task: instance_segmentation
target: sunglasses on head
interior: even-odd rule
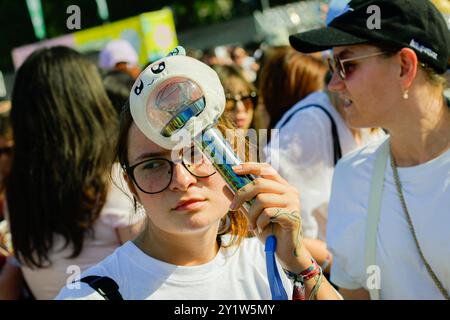
[[[360,56],[354,57],[346,59],[342,59],[338,56],[334,56],[333,59],[329,58],[328,57],[328,62],[330,70],[333,74],[334,74],[337,70],[339,75],[342,80],[345,80],[350,74],[349,70],[346,67],[349,63],[353,61],[365,59],[382,55],[387,54],[390,52],[376,52],[371,54]]]
[[[252,109],[256,106],[258,97],[256,92],[253,91],[249,93],[251,94],[245,96],[237,95],[234,96],[230,94],[226,94],[226,101],[225,110],[228,111],[233,111],[237,108],[237,104],[240,100],[242,102],[247,112],[251,109]]]

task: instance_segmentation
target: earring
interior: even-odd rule
[[[406,100],[409,98],[408,89],[406,89],[403,93],[403,99]]]

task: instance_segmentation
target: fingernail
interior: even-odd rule
[[[233,166],[232,169],[236,171],[242,170],[243,167],[240,165],[236,165],[238,166]]]
[[[235,210],[235,206],[236,204],[234,198],[229,207],[229,208],[231,211]]]
[[[262,230],[259,226],[258,228],[258,233],[261,234],[262,232]]]

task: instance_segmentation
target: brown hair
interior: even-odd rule
[[[222,86],[227,87],[229,86],[230,82],[232,82],[234,77],[240,80],[246,85],[248,90],[251,91],[256,91],[256,89],[254,85],[246,79],[238,67],[234,65],[212,65],[211,67],[218,75],[221,82]]]
[[[10,174],[6,183],[6,189],[13,246],[17,258],[30,267],[44,267],[51,264],[50,258],[55,241],[54,234],[61,235],[67,247],[71,247],[72,253],[69,258],[77,257],[83,251],[85,238],[92,233],[94,224],[97,220],[105,203],[110,185],[110,165],[114,156],[112,149],[115,143],[117,128],[117,115],[107,96],[96,66],[75,50],[65,47],[42,48],[30,55],[17,71],[12,96],[11,121],[15,146]]]
[[[239,211],[235,211],[233,212],[229,211],[226,216],[223,217],[221,221],[221,225],[225,226],[217,237],[220,244],[220,236],[224,234],[232,235],[230,241],[226,244],[221,244],[224,247],[229,247],[235,245],[239,245],[243,238],[247,235],[248,229],[248,222],[244,215]],[[133,119],[130,110],[129,101],[126,102],[120,115],[120,119],[119,134],[116,149],[116,157],[126,173],[126,169],[129,165],[128,156],[128,136],[130,128],[133,123]],[[225,135],[226,129],[235,129],[230,120],[225,116],[221,116],[218,121],[217,128]],[[229,224],[225,221],[229,218]],[[135,210],[136,208],[136,199],[135,202]]]
[[[323,89],[324,85],[324,78],[327,71],[327,66],[323,61],[311,55],[302,54],[287,46],[271,48],[267,55],[261,74],[259,85],[260,94],[263,100],[266,109],[270,116],[269,128],[274,128],[276,124],[281,118],[284,113],[297,102],[313,92]]]

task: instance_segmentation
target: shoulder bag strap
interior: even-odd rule
[[[293,112],[289,116],[279,127],[280,130],[283,126],[284,126],[290,121],[294,114],[305,109],[312,108],[310,107],[315,107],[321,109],[328,117],[331,123],[331,128],[333,141],[334,161],[334,165],[336,165],[339,160],[342,156],[342,152],[336,124],[333,118],[329,112],[328,110],[321,106],[316,104],[310,104],[312,105],[307,105],[299,108]]]
[[[81,279],[80,278],[80,282],[88,283],[88,285],[92,288],[98,292],[106,300],[124,300],[119,291],[119,287],[116,282],[112,279],[108,277],[104,276],[105,277],[97,276],[88,276]]]
[[[377,233],[381,207],[381,203],[384,186],[384,176],[389,149],[389,141],[387,138],[377,151],[371,183],[370,189],[367,220],[365,244],[365,261],[366,271],[369,266],[376,265],[376,249]],[[369,289],[371,300],[379,300],[380,296],[380,289],[370,288]]]

